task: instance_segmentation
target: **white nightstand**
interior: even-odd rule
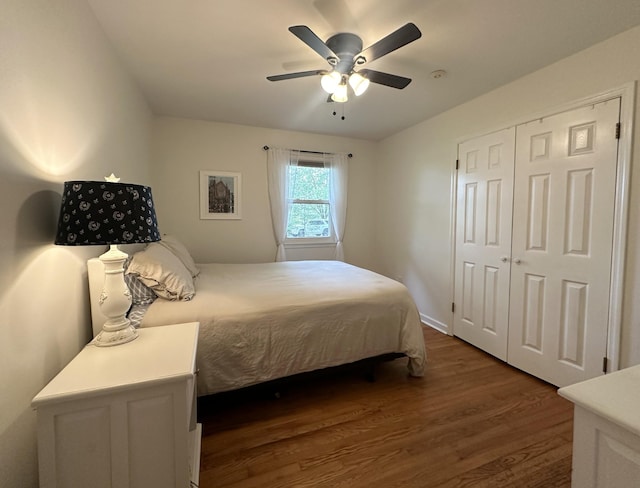
[[[574,403],[574,427],[573,450],[572,488],[628,488],[640,486],[640,365],[558,389],[559,394]]]
[[[201,427],[196,421],[196,375],[195,363],[199,323],[188,323],[139,330],[139,337],[130,343],[109,347],[86,346],[32,401],[32,406],[37,409],[40,487],[77,488],[188,488],[191,481],[198,485]]]

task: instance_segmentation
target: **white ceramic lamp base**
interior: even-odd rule
[[[104,263],[105,276],[104,285],[100,300],[101,311],[107,319],[101,331],[92,342],[99,347],[113,346],[129,342],[137,338],[138,332],[131,324],[126,314],[131,305],[131,294],[124,280],[124,271],[123,267],[128,255],[118,249],[117,245],[111,245],[109,250],[98,258]]]

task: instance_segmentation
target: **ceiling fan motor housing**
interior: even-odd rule
[[[329,38],[326,42],[326,44],[339,58],[335,64],[328,59],[329,63],[334,65],[334,69],[342,74],[348,75],[352,72],[355,62],[354,57],[362,51],[363,44],[361,38],[355,34],[347,33],[338,33]]]

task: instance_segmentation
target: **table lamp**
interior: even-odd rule
[[[93,341],[97,346],[113,346],[134,340],[139,335],[126,316],[131,304],[131,294],[124,280],[124,264],[128,255],[118,248],[118,244],[147,243],[161,240],[150,187],[122,182],[112,174],[103,181],[69,181],[64,183],[60,213],[55,244],[68,246],[109,245],[110,249],[98,258],[104,263],[105,275],[104,285],[100,300],[101,311],[107,318],[101,331]]]

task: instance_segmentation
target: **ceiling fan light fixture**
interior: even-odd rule
[[[360,96],[366,91],[369,86],[370,82],[368,79],[356,72],[352,73],[349,78],[349,83],[354,92],[356,96]]]
[[[321,78],[321,85],[324,90],[329,94],[333,94],[341,83],[342,77],[340,73],[336,71],[332,71],[332,72],[324,74]]]
[[[348,101],[347,87],[346,83],[340,83],[336,88],[334,92],[331,97],[331,99],[335,102],[343,103]]]

